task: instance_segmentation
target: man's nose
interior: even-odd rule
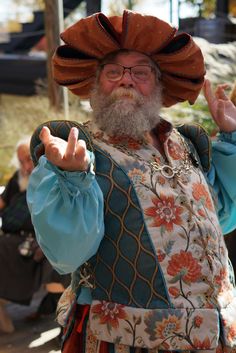
[[[26,163],[22,164],[22,168],[23,172],[27,173],[25,174],[30,174],[33,168],[33,164],[30,160],[29,162],[24,162]]]
[[[122,86],[134,86],[134,82],[132,78],[131,73],[129,70],[125,70],[123,74],[123,75],[119,81],[119,84]]]
[[[33,163],[34,162],[30,161],[27,166],[27,172],[30,174],[32,171],[34,167]]]

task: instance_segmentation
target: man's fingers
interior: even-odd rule
[[[83,159],[86,155],[87,149],[86,142],[83,140],[78,140],[78,143],[76,147],[75,157],[77,158],[81,158],[82,157]]]
[[[79,163],[80,165],[81,170],[87,170],[89,162],[89,161],[87,153],[87,149],[86,142],[83,140],[78,140],[77,147],[76,145],[75,157]]]
[[[219,87],[224,90],[230,88],[229,84],[225,83],[221,84],[220,84],[216,87]]]
[[[214,95],[211,86],[210,81],[206,79],[204,83],[203,88],[204,95],[208,104],[209,110],[211,111],[212,115],[214,115],[213,113],[215,100],[215,96]]]
[[[49,143],[52,135],[51,134],[51,133],[48,127],[44,126],[41,131],[39,135],[39,137],[43,144],[45,145]]]
[[[215,94],[218,99],[227,100],[228,100],[228,98],[224,91],[225,89],[229,87],[229,85],[227,84],[221,84],[223,85],[218,85],[216,89]]]
[[[65,170],[73,171],[76,170],[87,170],[89,162],[87,152],[86,142],[82,140],[78,140],[79,131],[75,126],[71,129],[68,137],[68,141],[51,135],[50,131],[47,127],[43,127],[40,133],[40,140],[44,143],[45,147],[45,154],[48,160],[52,163]]]
[[[76,127],[72,127],[69,134],[68,139],[67,147],[65,153],[65,157],[66,159],[70,158],[74,156],[78,139],[79,132],[77,128]]]
[[[214,101],[214,97],[211,87],[210,81],[206,79],[204,83],[203,88],[204,95],[208,103],[210,103]]]
[[[220,123],[223,119],[225,115],[225,105],[223,100],[219,100],[218,107],[218,113],[217,111],[218,115],[217,113],[218,122]]]

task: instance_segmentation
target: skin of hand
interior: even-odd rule
[[[85,141],[78,139],[79,132],[76,127],[72,127],[68,137],[68,141],[59,138],[52,135],[48,127],[44,126],[41,131],[39,136],[41,140],[45,147],[45,155],[50,162],[61,169],[67,171],[87,171],[89,163],[89,158],[87,153],[87,149]]]
[[[203,88],[204,95],[207,101],[211,115],[218,127],[221,132],[232,132],[236,130],[236,107],[232,102],[226,95],[224,91],[228,86],[227,84],[218,85],[214,93],[213,92],[211,86],[210,81],[206,79],[204,83]]]

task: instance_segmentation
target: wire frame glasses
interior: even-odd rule
[[[123,76],[128,71],[134,81],[137,82],[145,82],[149,80],[151,76],[154,69],[152,66],[143,64],[137,65],[131,67],[127,67],[120,64],[112,63],[107,63],[102,65],[102,69],[105,76],[108,80],[113,81],[119,81]]]

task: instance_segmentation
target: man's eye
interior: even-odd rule
[[[106,73],[109,75],[112,76],[120,75],[120,71],[118,70],[112,69],[114,70],[110,70]]]
[[[141,77],[140,78],[144,77],[144,78],[148,76],[148,72],[143,70],[133,70],[133,74],[137,77]]]

